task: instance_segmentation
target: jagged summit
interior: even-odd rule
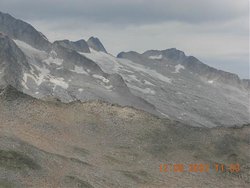
[[[117,56],[117,58],[123,58],[128,55],[135,56],[139,55],[141,54],[135,51],[130,51],[128,52],[120,52]]]
[[[67,48],[77,51],[85,53],[90,53],[89,47],[86,41],[82,39],[81,40],[75,41],[75,42],[67,40],[62,40],[53,42],[56,44],[58,44],[66,48]]]
[[[37,31],[34,27],[27,23],[21,20],[15,18],[8,14],[0,12],[0,32],[4,33],[10,37],[10,38],[20,40],[26,42],[26,43],[31,45],[38,49],[43,50],[49,50],[51,45],[49,41],[47,39],[42,33]]]
[[[149,50],[143,53],[142,55],[146,56],[150,58],[154,59],[154,56],[156,60],[158,56],[158,59],[165,58],[169,58],[177,60],[180,60],[186,57],[185,53],[182,51],[175,48],[169,48],[171,49],[161,50]]]
[[[98,38],[94,37],[90,37],[87,42],[90,48],[94,49],[94,50],[103,52],[107,53],[107,52],[103,45]]]

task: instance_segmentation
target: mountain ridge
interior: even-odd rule
[[[175,65],[180,64],[184,65],[186,67],[191,71],[198,73],[198,75],[207,79],[216,78],[216,80],[225,83],[229,80],[228,84],[232,84],[235,86],[240,85],[240,87],[245,87],[247,90],[247,88],[243,82],[247,82],[245,81],[249,79],[240,79],[238,75],[237,74],[215,68],[208,65],[200,61],[200,60],[193,56],[186,56],[184,52],[178,49],[174,48],[168,48],[170,49],[160,50],[148,50],[142,53],[140,53],[133,51],[125,52],[121,52],[116,56],[119,58],[130,58],[127,56],[133,56],[137,55],[138,56],[142,56],[148,58],[152,58],[161,62],[163,58],[164,59],[174,63]]]
[[[218,70],[202,63],[196,58],[192,56],[186,56],[184,52],[173,48],[160,51],[158,50],[150,50],[140,54],[136,52],[122,53],[118,54],[117,58],[108,53],[101,42],[98,38],[92,37],[87,41],[83,39],[76,41],[62,40],[51,43],[38,31],[37,31],[30,25],[0,12],[1,17],[0,22],[0,32],[5,33],[0,35],[2,43],[0,50],[0,89],[9,85],[13,86],[19,90],[36,98],[46,100],[49,98],[56,98],[65,103],[77,100],[83,101],[96,100],[101,100],[125,106],[131,106],[160,116],[179,120],[190,125],[211,127],[218,126],[232,126],[236,124],[245,124],[249,122],[249,108],[247,105],[249,86],[249,80],[240,81],[238,76],[227,72]],[[7,24],[8,20],[11,23],[20,23],[19,25]],[[26,29],[24,28],[29,28],[27,33],[21,35]]]

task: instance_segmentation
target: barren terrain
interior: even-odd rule
[[[11,87],[1,92],[0,99],[0,187],[49,187],[54,188],[59,187],[112,188],[145,187],[149,188],[164,187],[225,187],[242,188],[250,186],[249,173],[250,166],[249,161],[250,152],[249,143],[250,126],[246,125],[235,128],[199,128],[166,119],[162,119],[144,112],[127,107],[121,107],[98,101],[82,103],[78,102],[67,104],[52,100],[48,102],[41,101],[20,93]],[[221,172],[216,172],[212,166],[209,172],[202,172],[190,173],[186,168],[184,172],[160,172],[159,168],[160,164],[207,164],[222,163],[227,166],[233,163],[239,163],[241,168],[239,173]]]

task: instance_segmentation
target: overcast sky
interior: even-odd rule
[[[0,11],[12,14],[14,16],[30,23],[36,28],[47,36],[50,41],[61,39],[68,39],[72,40],[87,39],[91,36],[97,36],[102,42],[107,50],[114,55],[122,51],[135,51],[142,52],[151,49],[165,49],[174,47],[183,51],[188,55],[195,56],[205,63],[221,69],[236,73],[243,78],[249,78],[249,0],[41,0],[37,1],[33,0],[0,0]]]

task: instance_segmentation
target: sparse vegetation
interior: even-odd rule
[[[0,98],[0,131],[0,158],[0,183],[0,187],[8,188],[13,186],[22,187],[97,188],[107,187],[111,188],[144,187],[156,188],[161,187],[198,187],[205,182],[204,186],[221,188],[233,186],[242,188],[249,187],[249,140],[250,126],[246,125],[239,128],[225,128],[221,127],[209,129],[188,126],[176,121],[156,117],[142,111],[127,107],[123,107],[95,101],[83,103],[77,102],[67,104],[48,102],[37,100],[23,94],[19,97],[17,91],[9,89]],[[187,164],[192,163],[222,163],[226,165],[233,163],[240,163],[241,170],[238,174],[228,172],[222,173],[191,174],[187,172],[176,175],[172,173],[161,173],[158,165],[162,163],[183,163]],[[5,99],[12,92],[16,93],[13,98]]]
[[[0,178],[0,188],[14,188],[14,185],[10,182],[6,180],[1,180]]]
[[[94,188],[91,184],[86,181],[80,179],[74,176],[66,176],[65,179],[65,183],[71,185],[72,185],[77,188]]]
[[[27,168],[30,169],[35,170],[40,168],[40,166],[34,162],[31,158],[23,154],[16,151],[10,151],[0,150],[0,167],[7,168],[7,169],[20,170]]]

